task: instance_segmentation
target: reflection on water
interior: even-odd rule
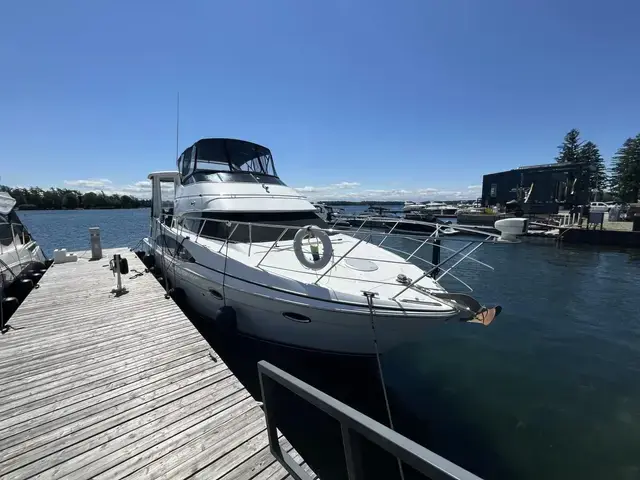
[[[568,478],[625,480],[640,478],[640,381],[640,316],[637,305],[640,265],[639,252],[533,244],[501,244],[482,247],[474,256],[496,268],[493,272],[465,261],[457,270],[460,277],[475,288],[474,296],[486,304],[502,304],[504,312],[488,327],[456,323],[433,325],[428,334],[388,353],[382,360],[396,429],[434,451],[488,479],[541,479]],[[362,411],[384,422],[386,418],[375,362],[360,359],[319,356],[251,340],[226,338],[203,329],[204,334],[254,394],[258,392],[255,363],[263,358]],[[129,211],[23,212],[22,219],[49,254],[55,248],[88,249],[88,226],[101,226],[104,246],[134,245],[148,230],[148,210]],[[338,478],[342,448],[333,423],[319,416],[308,422],[312,414],[298,404],[290,409],[288,434],[304,456],[324,478]],[[372,478],[393,478],[382,467],[376,473]],[[444,286],[460,290],[460,285],[448,277]],[[411,243],[397,246],[410,251],[416,247]],[[378,330],[379,340],[384,341],[384,327]],[[325,429],[316,434],[309,425]]]

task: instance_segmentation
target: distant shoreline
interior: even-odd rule
[[[15,212],[52,212],[63,211],[67,212],[82,211],[111,210],[134,210],[149,209],[152,208],[148,206],[132,207],[106,207],[84,208],[77,208],[73,209],[65,208],[21,208],[22,206],[15,208]]]

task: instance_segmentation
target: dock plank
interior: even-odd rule
[[[256,402],[219,357],[214,361],[209,355],[210,347],[173,301],[165,298],[163,289],[135,255],[126,249],[105,250],[103,260],[91,261],[84,257],[73,263],[55,265],[49,269],[9,322],[12,329],[0,337],[0,477],[11,479],[38,478],[152,478],[218,478],[222,479],[285,478],[288,474],[269,452],[264,415]],[[122,277],[129,293],[119,296],[110,293],[116,281],[107,267],[109,258],[116,252],[128,259],[131,273]]]

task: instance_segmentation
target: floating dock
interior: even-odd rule
[[[291,478],[270,453],[263,410],[172,300],[165,298],[165,292],[135,254],[126,249],[105,250],[102,260],[92,261],[80,254],[77,262],[53,265],[11,319],[8,332],[0,336],[0,478],[17,479],[36,477],[76,479],[99,478],[188,478],[265,480]],[[129,262],[129,273],[122,278],[128,293],[120,295],[110,293],[117,283],[108,265],[114,254],[121,254]],[[298,463],[304,465],[302,459],[284,442]]]

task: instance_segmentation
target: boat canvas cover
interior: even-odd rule
[[[195,149],[195,171],[201,171],[210,170],[221,171],[218,167],[210,168],[214,165],[225,165],[224,171],[246,171],[273,176],[277,176],[270,150],[260,145],[243,140],[219,138],[209,138],[200,140],[183,152],[189,158],[191,154],[191,149]]]
[[[12,211],[17,201],[6,192],[0,192],[0,214],[4,215],[8,215]]]

